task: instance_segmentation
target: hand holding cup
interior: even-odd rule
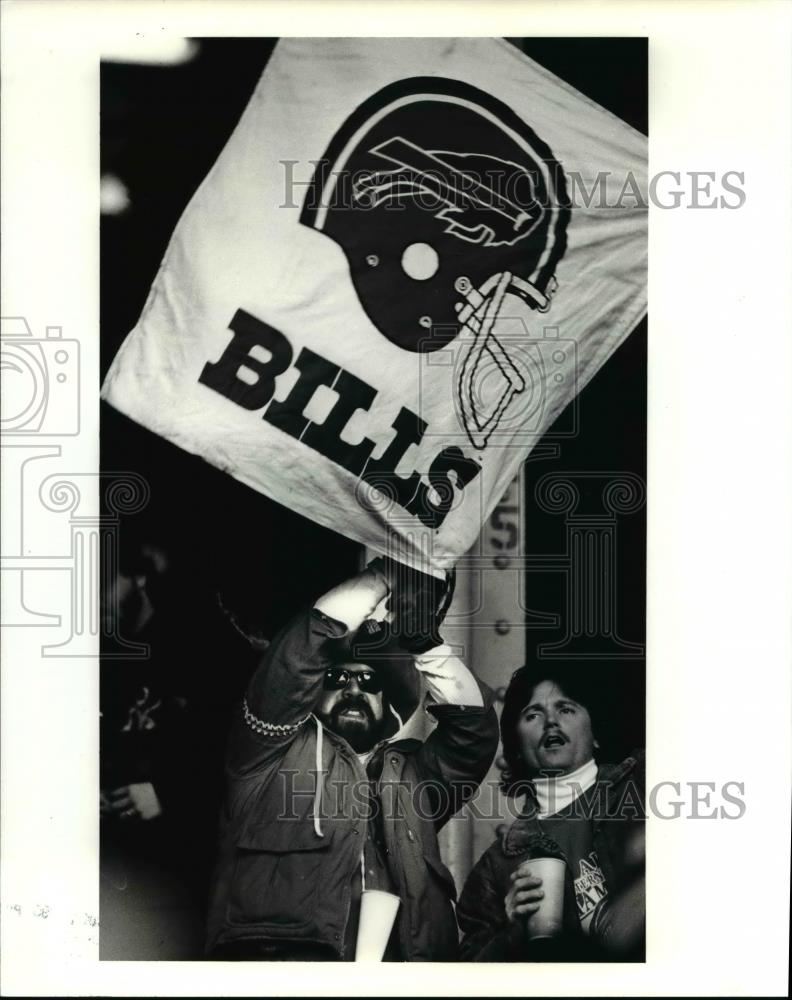
[[[544,895],[542,888],[542,879],[531,873],[532,861],[523,861],[510,875],[511,885],[505,898],[505,907],[507,918],[511,924],[520,918],[525,918],[536,912]]]
[[[525,845],[529,858],[521,863],[511,875],[512,885],[505,899],[507,917],[511,923],[518,918],[524,919],[528,940],[546,939],[558,937],[562,932],[563,922],[564,890],[567,866],[564,856],[558,845],[550,838],[541,833],[529,836]]]

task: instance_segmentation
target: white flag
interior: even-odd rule
[[[105,382],[103,397],[129,417],[290,508],[353,539],[435,573],[451,566],[475,541],[483,523],[544,431],[636,325],[646,309],[646,139],[501,39],[375,39],[288,39],[279,42],[239,124],[177,226],[141,317],[119,351]]]

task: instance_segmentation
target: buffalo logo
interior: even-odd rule
[[[557,285],[554,271],[566,248],[566,231],[570,210],[564,173],[548,146],[507,106],[478,89],[460,82],[435,78],[413,78],[384,88],[358,108],[337,132],[316,168],[299,221],[333,239],[345,252],[353,284],[363,309],[383,336],[402,350],[424,353],[438,350],[457,338],[467,347],[457,383],[459,409],[468,437],[474,446],[483,449],[515,395],[525,390],[526,381],[493,331],[508,294],[517,296],[535,311],[547,312]],[[476,388],[486,365],[497,370],[501,389],[484,397]]]
[[[397,169],[365,176],[356,184],[354,193],[357,201],[374,206],[399,204],[406,192],[415,197],[434,197],[443,205],[434,218],[446,223],[445,232],[470,242],[487,246],[513,245],[530,234],[545,212],[535,200],[529,205],[519,205],[502,196],[492,187],[478,179],[476,167],[483,167],[491,176],[519,176],[522,172],[530,184],[530,176],[517,165],[494,157],[424,150],[402,137],[397,137],[372,148],[371,153],[398,164]]]

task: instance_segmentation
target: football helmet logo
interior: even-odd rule
[[[555,268],[565,251],[570,207],[563,170],[546,144],[507,106],[477,88],[457,81],[429,77],[404,80],[382,89],[357,108],[333,138],[307,190],[299,221],[333,239],[345,251],[352,281],[362,307],[381,334],[401,349],[419,353],[438,350],[462,333],[472,342],[463,362],[458,383],[461,414],[470,442],[483,449],[514,395],[526,389],[526,381],[493,332],[507,293],[519,296],[532,310],[548,311],[556,287]],[[485,356],[488,363],[498,365],[503,392],[484,406],[476,385]]]

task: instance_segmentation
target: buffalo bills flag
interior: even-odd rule
[[[646,139],[501,39],[374,39],[289,39],[279,42],[237,127],[177,226],[138,323],[126,339],[107,376],[102,395],[124,414],[273,499],[371,548],[439,574],[472,546],[483,523],[542,434],[637,324],[646,308]]]

